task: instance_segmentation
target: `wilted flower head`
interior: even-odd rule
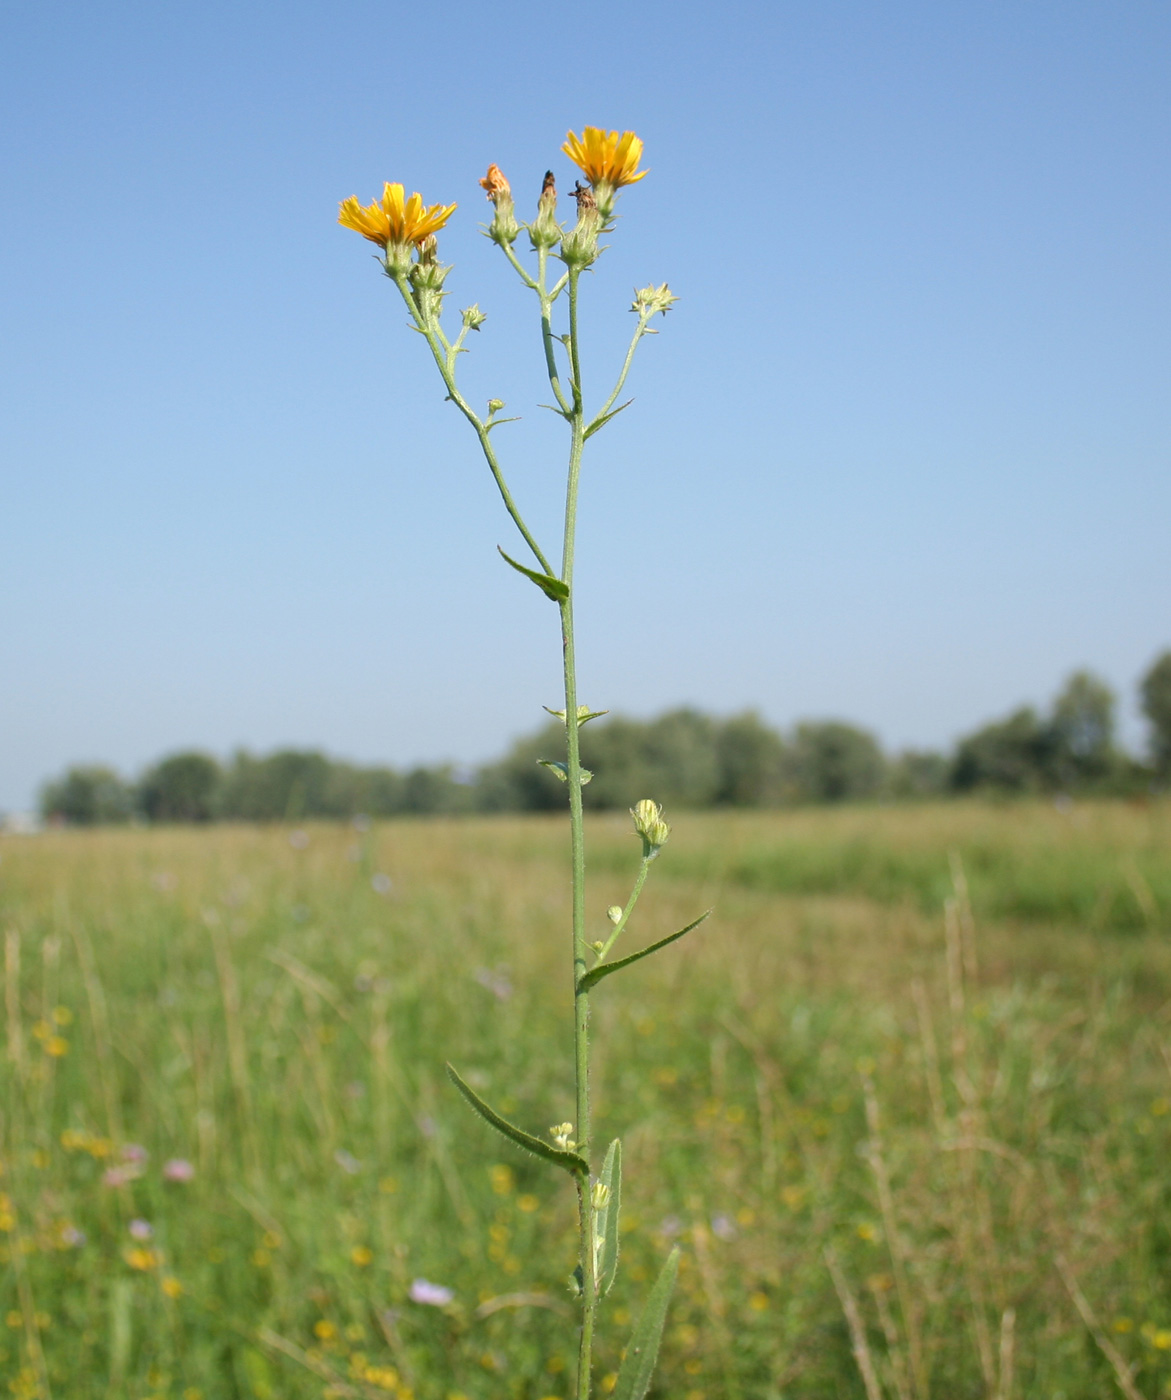
[[[422,1304],[439,1307],[444,1307],[451,1303],[455,1296],[453,1290],[442,1285],[432,1283],[423,1278],[417,1278],[410,1284],[409,1293],[411,1301]]]
[[[478,181],[486,193],[487,198],[497,205],[501,197],[511,198],[511,191],[509,183],[497,165],[493,163],[488,166],[487,174]]]
[[[458,205],[425,207],[421,196],[417,192],[404,200],[404,187],[400,184],[385,183],[382,199],[363,207],[354,195],[340,203],[338,222],[387,250],[391,244],[403,246],[418,245],[445,225]]]

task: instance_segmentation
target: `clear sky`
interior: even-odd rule
[[[888,745],[938,745],[1023,701],[1046,702],[1073,667],[1092,666],[1125,694],[1135,740],[1134,681],[1171,639],[1171,475],[1169,471],[1171,10],[1163,0],[1031,0],[599,3],[542,8],[514,3],[69,3],[11,0],[0,19],[0,658],[0,808],[29,806],[40,781],[74,761],[107,761],[129,773],[176,747],[314,745],[357,760],[474,762],[494,756],[558,701],[556,613],[495,555],[513,539],[477,450],[363,240],[335,225],[339,198],[373,199],[387,178],[459,208],[441,239],[454,310],[475,300],[490,316],[462,369],[471,395],[502,397],[524,420],[499,433],[518,497],[545,540],[558,530],[564,444],[546,401],[531,299],[478,229],[490,211],[475,180],[496,160],[526,210],[551,164],[564,191],[576,174],[558,146],[585,123],[638,131],[651,175],[623,195],[619,227],[586,290],[587,392],[600,396],[628,332],[631,287],[667,279],[682,300],[638,355],[632,408],[591,443],[584,479],[578,598],[584,700],[644,716],[684,702],[722,713],[753,706],[774,723],[840,715],[873,728]]]

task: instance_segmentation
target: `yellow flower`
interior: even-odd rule
[[[183,1294],[183,1287],[180,1281],[171,1275],[161,1280],[161,1289],[165,1296],[172,1300],[178,1299]]]
[[[361,1268],[368,1267],[373,1260],[373,1252],[368,1246],[362,1245],[357,1245],[351,1251],[351,1259],[354,1265]]]
[[[614,189],[637,182],[650,172],[636,170],[644,148],[642,141],[631,131],[620,133],[587,126],[581,139],[571,131],[561,149],[583,172],[595,188],[601,185]]]
[[[404,201],[404,187],[400,184],[385,183],[382,200],[363,207],[355,196],[349,197],[340,204],[338,222],[385,248],[391,243],[417,245],[444,226],[458,205],[435,205],[425,209],[421,196],[416,192]]]

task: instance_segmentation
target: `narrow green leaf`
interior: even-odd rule
[[[619,1139],[615,1139],[608,1149],[599,1180],[607,1188],[609,1193],[606,1205],[596,1212],[596,1231],[602,1238],[599,1262],[596,1271],[599,1294],[605,1297],[613,1284],[617,1271],[619,1252],[619,1236],[621,1193],[621,1145]]]
[[[551,1146],[542,1139],[528,1133],[506,1120],[481,1099],[461,1077],[449,1062],[445,1068],[450,1079],[472,1108],[487,1122],[503,1135],[525,1150],[555,1164],[574,1174],[588,1173],[588,1163],[574,1152],[563,1151]]]
[[[577,724],[579,728],[592,720],[611,713],[607,710],[599,711],[590,711],[587,706],[578,706]],[[554,710],[547,706],[543,706],[547,713],[565,722],[566,712],[562,710]]]
[[[635,400],[631,399],[592,422],[586,429],[583,436],[583,441],[588,440],[595,432],[599,430],[631,404]]]
[[[537,759],[538,764],[552,770],[564,783],[569,781],[569,772],[568,765],[560,761]],[[583,767],[579,769],[579,784],[584,787],[592,780],[593,772]]]
[[[498,546],[498,551],[506,562],[517,571],[532,581],[553,601],[559,603],[569,599],[569,587],[561,580],[551,575],[530,569],[514,560]]]
[[[665,1320],[678,1271],[679,1249],[677,1245],[672,1250],[654,1286],[632,1335],[620,1368],[612,1400],[644,1400],[653,1376]]]
[[[714,910],[709,909],[697,919],[680,930],[628,956],[615,961],[601,964],[586,972],[579,980],[577,985],[579,991],[587,991],[609,974],[637,962],[681,938],[704,922]]]

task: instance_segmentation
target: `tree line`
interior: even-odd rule
[[[1120,795],[1171,787],[1171,650],[1158,658],[1140,682],[1140,701],[1150,729],[1148,753],[1140,760],[1116,744],[1116,698],[1107,683],[1084,669],[1070,676],[1045,714],[1026,705],[960,739],[950,753],[910,750],[887,756],[872,733],[841,721],[806,721],[783,734],[751,712],[719,719],[685,707],[646,722],[614,715],[588,724],[581,732],[583,762],[594,775],[583,792],[587,808],[620,809],[647,795],[673,807],[777,807],[874,799],[914,799],[966,793],[1091,793]],[[203,752],[181,752],[165,757],[132,782],[105,766],[74,766],[42,789],[41,810],[47,820],[82,825],[128,822],[278,821],[556,810],[564,802],[555,762],[563,747],[562,722],[556,719],[517,743],[499,760],[472,771],[443,765],[402,770],[337,761],[316,750],[282,750],[261,758],[240,750],[226,764]]]

